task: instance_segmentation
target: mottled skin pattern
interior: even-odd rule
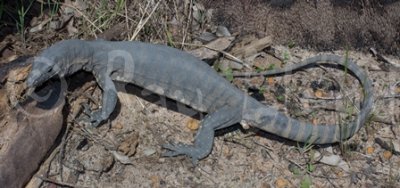
[[[215,130],[227,127],[237,123],[246,124],[295,141],[319,144],[339,142],[352,136],[364,123],[372,108],[372,90],[371,82],[356,64],[334,55],[322,55],[311,58],[293,67],[282,70],[262,73],[266,75],[289,71],[322,61],[331,61],[343,65],[355,75],[363,85],[365,97],[362,103],[362,108],[355,122],[345,126],[333,125],[314,125],[291,118],[273,109],[263,105],[236,88],[223,78],[212,68],[200,60],[182,51],[166,46],[135,42],[86,41],[76,40],[67,40],[57,43],[42,52],[35,60],[27,80],[28,86],[33,88],[55,76],[64,77],[81,70],[87,71],[92,73],[103,91],[102,106],[98,111],[94,111],[89,114],[89,118],[85,120],[95,126],[107,119],[114,109],[117,101],[117,92],[113,81],[117,81],[136,85],[147,89],[157,94],[170,98],[187,105],[201,112],[209,113],[202,121],[193,145],[188,145],[180,143],[163,145],[168,150],[163,156],[188,155],[194,163],[207,156],[212,150]]]

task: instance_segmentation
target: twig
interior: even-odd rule
[[[142,109],[145,109],[145,106],[138,96],[135,95],[136,98],[140,105],[141,105]]]
[[[187,33],[189,26],[190,22],[191,24],[192,14],[193,4],[193,0],[190,0],[189,11],[189,13],[187,23],[185,28],[183,32],[183,37],[181,45],[183,46],[184,43],[185,45],[185,41],[186,39]]]
[[[138,24],[131,38],[130,37],[130,41],[133,41],[144,26],[148,21],[152,15],[158,7],[158,6],[161,1],[162,0],[158,1],[156,5],[153,8],[150,13],[144,20],[143,22],[144,14],[143,15]],[[149,1],[148,5],[150,3]]]
[[[200,47],[204,47],[211,50],[216,51],[223,54],[224,55],[229,59],[238,63],[244,66],[249,67],[249,65],[245,63],[240,59],[227,52],[213,48],[210,47],[206,45],[202,45],[186,43],[182,43],[182,45],[189,46]]]
[[[389,65],[395,68],[400,70],[400,65],[392,62],[390,61],[384,56],[378,53],[376,49],[374,48],[370,48],[370,51],[373,55],[374,56],[376,57],[378,61],[382,61],[384,64],[384,66],[387,65],[385,66]]]
[[[126,27],[127,31],[129,28],[129,19],[128,15],[127,11],[128,13],[127,6],[127,1],[125,1],[125,8],[124,6],[125,10],[125,14],[124,18],[125,16]]]
[[[216,181],[212,178],[211,174],[207,172],[203,169],[199,167],[197,168],[199,172],[213,183],[216,184]]]
[[[253,143],[264,148],[267,154],[271,159],[275,160],[270,153],[270,151],[275,151],[273,149],[269,147],[259,143],[253,139],[252,138]]]
[[[62,3],[62,5],[72,8],[76,11],[84,17],[82,18],[84,18],[97,30],[102,33],[103,31],[94,24],[84,13],[77,8],[71,5],[64,3]],[[55,3],[56,3],[54,0],[52,1]],[[58,1],[57,3],[59,3]]]
[[[65,187],[80,188],[85,188],[87,187],[73,185],[73,184],[63,182],[59,182],[59,181],[48,178],[41,176],[34,176],[36,177],[43,180],[44,181],[56,184],[56,185],[67,186]]]
[[[394,123],[389,121],[390,120],[385,120],[388,118],[384,118],[376,116],[372,116],[371,121],[381,123],[388,125],[394,125]]]

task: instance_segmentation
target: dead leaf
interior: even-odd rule
[[[194,19],[197,21],[200,21],[202,17],[202,14],[205,10],[204,6],[202,4],[198,3],[194,4],[192,8],[193,12],[192,14]]]
[[[17,82],[24,81],[26,78],[29,72],[31,67],[29,66],[25,66],[27,67],[22,67],[11,70],[10,69],[8,80],[6,81],[15,83]]]
[[[243,64],[241,64],[235,61],[233,61],[229,59],[223,58],[223,59],[215,64],[215,66],[219,68],[219,70],[226,70],[230,69],[235,70],[239,70],[243,68]]]
[[[63,5],[62,7],[61,5],[61,10],[63,10],[62,13],[64,15],[75,15],[75,11],[76,12],[74,9],[72,5],[68,5],[66,0]],[[82,15],[80,13],[76,13],[76,16],[79,17]]]
[[[310,105],[308,101],[302,100],[302,105],[304,109],[309,109],[310,107]]]
[[[8,97],[7,97],[5,89],[0,89],[0,120],[1,120],[9,113],[10,107],[8,103]],[[2,126],[0,123],[0,127]],[[0,149],[1,151],[1,147],[0,145]]]
[[[69,36],[72,36],[79,32],[77,28],[74,27],[74,20],[73,18],[68,22],[67,27],[67,29]]]
[[[191,54],[201,59],[212,59],[217,58],[220,52],[228,48],[231,44],[234,38],[235,37],[221,37],[223,38],[219,38],[205,45],[205,47],[201,47],[197,49],[188,52]]]
[[[277,68],[281,68],[282,67],[282,63],[281,60],[280,60],[275,57],[264,52],[261,52],[257,54],[259,54],[254,60],[253,66],[262,70],[272,70]],[[247,58],[246,60],[248,60]]]
[[[17,55],[13,54],[11,55],[7,58],[8,63],[9,62],[16,60],[18,57]]]
[[[128,156],[121,154],[116,151],[110,151],[113,155],[115,159],[123,164],[127,165],[128,164],[133,164],[133,163],[129,158]]]
[[[229,158],[233,155],[233,154],[232,150],[228,147],[222,147],[222,152],[224,156],[224,157]]]
[[[204,32],[199,36],[198,35],[197,39],[203,42],[210,42],[217,39],[217,36],[215,34],[208,32]]]
[[[400,94],[400,82],[399,82],[392,84],[390,87],[390,92],[391,94],[396,96]]]
[[[12,49],[11,44],[6,44],[5,46],[1,48],[0,53],[0,57],[5,58],[6,60],[2,62],[0,62],[0,64],[3,63],[5,63],[13,61],[17,59],[19,57],[17,56],[15,51],[11,50]]]
[[[150,177],[152,187],[151,185],[151,187],[154,188],[159,188],[160,186],[160,177],[155,175],[154,175]]]
[[[199,121],[195,119],[191,118],[192,119],[189,119],[186,125],[187,128],[193,131],[198,130],[199,126]]]
[[[29,26],[33,26],[38,24],[39,21],[38,17],[34,17],[30,20],[29,25]]]
[[[219,37],[231,37],[231,34],[228,29],[224,26],[218,26],[217,28],[216,35]]]
[[[53,18],[48,18],[46,19],[39,23],[40,24],[35,23],[35,26],[31,27],[29,30],[30,33],[38,32],[43,30],[43,29],[52,19]]]
[[[267,80],[268,85],[273,86],[275,85],[275,79],[272,77],[268,77]]]
[[[126,31],[126,25],[122,22],[121,22],[112,26],[108,29],[104,31],[105,32],[99,34],[97,37],[106,40],[116,40],[120,38]]]
[[[119,129],[120,131],[123,127],[123,126],[120,122],[116,122],[118,123],[112,124],[112,128]]]
[[[232,50],[232,54],[237,57],[241,57],[245,58],[257,53],[258,52],[259,52],[263,49],[271,45],[272,43],[272,37],[268,36],[261,39],[258,39],[254,40],[249,44],[242,47],[236,48]]]
[[[283,188],[288,186],[288,181],[285,179],[281,177],[279,177],[275,182],[276,187],[279,188]]]
[[[149,156],[154,154],[155,152],[156,154],[156,150],[151,148],[146,148],[143,150],[143,154],[146,156]]]
[[[324,98],[322,97],[326,96],[324,92],[324,91],[318,89],[318,91],[317,89],[314,93],[315,97],[320,98]]]
[[[127,136],[123,142],[119,145],[118,150],[119,151],[123,153],[123,154],[128,156],[128,157],[132,156],[136,153],[136,149],[138,145],[139,141],[139,133],[137,132],[132,132],[131,134]]]
[[[75,0],[73,3],[73,4],[75,7],[76,8],[80,10],[84,10],[88,8],[88,6],[86,2],[82,0]]]
[[[210,15],[210,14],[201,3],[194,3],[193,7],[192,8],[192,14],[193,18],[199,26],[209,21],[208,15],[209,17]]]
[[[333,166],[337,166],[341,168],[345,171],[348,172],[350,168],[350,167],[347,163],[347,162],[342,159],[341,156],[337,155],[325,155],[321,157],[321,153],[317,152],[316,151],[314,159],[315,158],[319,158],[321,159],[317,162],[321,162],[321,163]]]

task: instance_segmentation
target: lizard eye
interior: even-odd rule
[[[50,68],[46,71],[49,73],[53,71],[52,70],[54,69]]]

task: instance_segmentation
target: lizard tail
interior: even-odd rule
[[[271,108],[266,107],[260,103],[256,104],[255,103],[257,111],[253,112],[252,120],[249,118],[245,118],[253,123],[253,125],[261,129],[286,138],[297,141],[302,142],[320,144],[333,143],[340,142],[349,138],[355,134],[365,123],[372,109],[373,102],[372,89],[372,82],[362,70],[362,69],[355,64],[352,60],[335,55],[317,55],[319,56],[312,57],[300,63],[286,68],[258,73],[246,73],[238,76],[270,75],[280,74],[296,70],[307,66],[314,65],[321,62],[333,62],[343,66],[345,70],[348,70],[356,76],[363,88],[363,92],[364,96],[361,105],[360,111],[355,121],[352,122],[347,125],[315,125],[297,120],[289,117],[286,115]]]

